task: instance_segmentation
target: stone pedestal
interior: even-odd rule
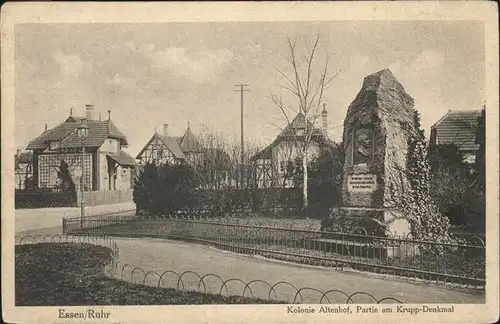
[[[332,223],[346,231],[354,231],[361,234],[364,228],[368,235],[385,236],[406,236],[410,231],[410,226],[403,212],[398,207],[397,197],[401,197],[408,183],[405,173],[409,137],[416,131],[414,120],[413,100],[405,91],[403,87],[394,77],[390,71],[386,69],[366,77],[362,88],[348,109],[344,123],[343,142],[345,154],[342,189],[342,206],[332,213]]]
[[[362,207],[342,207],[335,209],[332,213],[332,224],[338,226],[344,232],[377,236],[399,237],[404,236],[411,232],[410,225],[400,210],[394,209],[386,209]]]

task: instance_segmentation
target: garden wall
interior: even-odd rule
[[[122,190],[102,191],[92,191],[84,192],[84,201],[86,206],[96,206],[114,204],[124,203],[133,201],[132,195],[133,191],[132,189],[120,189]],[[80,204],[81,196],[77,195],[78,206]]]
[[[16,190],[15,195],[15,209],[53,208],[70,207],[76,207],[80,206],[81,197],[80,193],[61,191],[50,191],[37,189],[39,190]],[[96,206],[114,204],[124,203],[133,201],[132,194],[132,189],[122,189],[124,190],[104,191],[88,191],[84,193],[85,201],[85,206]]]

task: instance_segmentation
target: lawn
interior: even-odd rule
[[[19,245],[15,246],[15,279],[16,289],[15,296],[16,306],[72,306],[95,305],[175,305],[198,304],[253,304],[278,303],[273,301],[235,296],[227,296],[207,294],[195,292],[185,292],[164,288],[158,288],[134,284],[110,278],[105,275],[105,268],[111,261],[111,249],[90,244],[72,243],[42,243],[40,244]]]

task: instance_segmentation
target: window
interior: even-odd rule
[[[51,141],[49,144],[49,150],[57,150],[60,146],[60,142],[58,141]]]
[[[285,169],[285,161],[280,161],[279,164],[279,169],[281,173],[284,173]]]
[[[75,185],[78,185],[80,180],[82,171],[81,172],[82,159],[81,154],[74,154],[71,153],[67,154],[54,154],[40,155],[38,164],[39,176],[39,186],[42,188],[53,188],[57,186],[59,181],[57,172],[61,164],[61,160],[64,160],[67,164],[72,178]],[[84,163],[85,169],[84,182],[86,190],[90,190],[92,182],[92,169],[91,154],[85,154]]]

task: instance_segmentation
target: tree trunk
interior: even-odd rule
[[[303,210],[306,214],[307,213],[308,205],[308,180],[307,159],[308,155],[307,148],[306,146],[302,161],[303,173]]]

